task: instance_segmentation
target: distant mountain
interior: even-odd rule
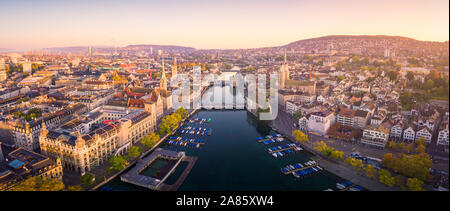
[[[448,53],[449,45],[448,41],[444,42],[425,41],[421,41],[410,38],[398,36],[374,35],[375,36],[367,35],[354,36],[350,35],[333,35],[331,36],[327,36],[302,40],[297,41],[281,46],[268,48],[274,50],[288,50],[304,51],[308,53],[316,53],[321,51],[332,50],[344,52],[357,52],[363,54],[378,54],[383,53],[387,48],[391,53],[395,53],[398,55],[409,55],[414,54],[421,55],[425,54]]]
[[[12,52],[16,50],[14,49],[0,48],[0,52]]]
[[[197,49],[190,47],[179,46],[173,45],[156,45],[146,44],[143,44],[139,45],[129,45],[125,47],[124,47],[120,49],[127,50],[148,50],[152,49],[154,52],[158,50],[167,51],[194,51]]]
[[[71,52],[78,51],[88,51],[89,47],[92,47],[92,49],[98,49],[107,50],[114,49],[114,47],[108,46],[70,46],[66,47],[62,47],[44,48],[40,50],[47,51],[62,51],[66,52],[67,51]]]

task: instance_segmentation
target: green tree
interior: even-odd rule
[[[426,83],[423,84],[423,88],[426,90],[432,90],[430,89],[434,88],[434,81],[430,79],[424,82]]]
[[[413,81],[414,79],[414,73],[410,71],[407,71],[406,77],[408,80],[409,81]]]
[[[395,185],[395,178],[390,175],[392,174],[388,171],[384,169],[382,169],[378,172],[379,176],[379,181],[384,184],[388,186],[389,187],[391,187]]]
[[[65,186],[61,181],[55,178],[51,178],[51,179],[44,177],[38,176],[34,176],[26,179],[14,185],[10,190],[15,191],[59,191],[64,190]]]
[[[408,178],[407,181],[406,186],[410,189],[408,190],[415,191],[424,191],[423,187],[422,187],[424,183],[424,182],[416,178]]]
[[[80,177],[80,182],[85,188],[89,188],[91,186],[95,179],[94,175],[86,173],[85,175],[84,173],[84,175]]]
[[[123,156],[119,155],[117,156],[111,157],[108,161],[111,166],[107,168],[108,171],[112,171],[116,170],[118,171],[124,169],[129,163]]]
[[[127,153],[127,156],[129,160],[135,159],[136,158],[141,154],[142,150],[140,147],[136,146],[131,146]]]
[[[294,136],[296,140],[302,143],[304,142],[308,142],[309,140],[307,136],[308,135],[306,135],[300,130],[294,130],[293,132],[293,136]]]
[[[178,113],[181,117],[181,119],[183,119],[187,116],[188,112],[184,107],[179,107],[176,111],[175,113]]]
[[[343,160],[343,153],[344,152],[335,150],[331,152],[331,157],[336,159]]]
[[[159,141],[160,137],[159,135],[153,132],[151,132],[151,133],[147,135],[143,138],[141,142],[145,147],[150,148],[154,146],[156,142],[157,143]]]
[[[301,120],[302,116],[302,112],[299,110],[295,112],[293,116],[294,116],[295,121],[298,122],[300,118]]]
[[[366,173],[366,176],[370,178],[375,179],[377,176],[377,170],[372,166],[374,165],[369,165],[371,164],[367,165],[364,169]]]
[[[74,185],[72,186],[68,186],[66,190],[69,191],[81,191],[84,189],[79,185]]]
[[[394,177],[395,181],[395,185],[403,189],[404,190],[406,189],[405,184],[405,177],[401,175],[398,175]]]

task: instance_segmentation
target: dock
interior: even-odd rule
[[[255,140],[258,140],[256,141],[260,143],[266,141],[279,138],[285,138],[282,135],[278,134],[273,134],[275,135],[270,135],[263,137],[259,137]]]
[[[272,154],[273,153],[284,151],[291,149],[294,149],[300,146],[294,143],[292,144],[282,145],[274,147],[268,149],[268,153]]]
[[[162,191],[174,191],[178,190],[178,189],[184,181],[187,176],[190,172],[196,161],[197,161],[198,157],[194,157],[186,156],[183,159],[183,161],[189,162],[188,166],[186,168],[174,184],[170,185],[163,183],[160,188],[159,190]]]
[[[348,186],[343,189],[340,190],[342,191],[346,191],[355,186],[357,185],[354,183]]]
[[[306,166],[301,168],[289,170],[285,172],[282,172],[287,175],[288,174],[292,174],[290,173],[295,172],[303,170],[317,166],[319,165],[316,163],[315,164]]]
[[[142,187],[154,190],[158,190],[160,186],[175,169],[183,159],[185,156],[185,152],[179,152],[167,150],[161,148],[157,148],[153,153],[146,157],[137,161],[136,165],[130,170],[124,174],[120,177],[121,181],[132,184]],[[175,162],[167,172],[163,175],[157,176],[157,178],[146,176],[139,174],[143,171],[153,163],[158,158],[168,159]]]

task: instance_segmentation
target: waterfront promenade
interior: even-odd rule
[[[397,187],[388,187],[373,179],[371,179],[357,172],[351,167],[342,161],[331,161],[331,159],[323,156],[316,150],[312,146],[312,144],[301,144],[302,147],[310,152],[312,152],[317,155],[317,162],[326,170],[332,173],[353,183],[355,183],[369,190],[374,191],[400,191],[401,189]],[[286,138],[296,143],[295,139],[292,135],[292,131],[296,128],[293,127],[293,122],[291,118],[287,116],[288,114],[283,111],[279,110],[277,118],[271,122],[271,127],[281,134]]]

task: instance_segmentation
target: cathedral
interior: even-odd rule
[[[314,95],[316,94],[316,82],[308,80],[298,80],[290,79],[289,70],[289,66],[287,62],[287,57],[285,52],[284,61],[281,65],[280,69],[278,73],[278,88],[279,90],[286,89],[291,89]]]

